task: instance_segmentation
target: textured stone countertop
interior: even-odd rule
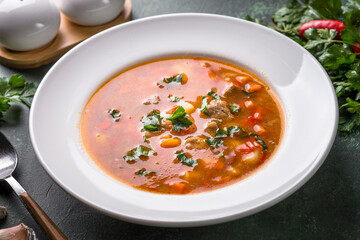
[[[56,185],[40,165],[31,146],[28,130],[29,109],[22,106],[13,106],[5,116],[4,121],[0,121],[0,130],[5,134],[15,147],[18,153],[20,161],[14,176],[32,196],[69,239],[83,240],[98,239],[199,239],[292,239],[360,239],[360,131],[345,135],[339,133],[336,138],[335,143],[324,163],[314,176],[302,187],[289,197],[274,206],[254,215],[234,221],[213,226],[190,228],[160,228],[143,226],[117,220],[102,214],[86,206],[73,198]],[[133,0],[133,19],[168,13],[189,12],[214,13],[243,18],[248,14],[265,19],[269,18],[287,0],[237,0]],[[0,204],[8,207],[8,217],[4,220],[0,220],[0,229],[16,225],[22,222],[34,229],[40,239],[48,239],[7,184],[0,182]],[[39,83],[53,64],[50,64],[39,68],[27,70],[15,70],[0,65],[0,76],[8,77],[15,73],[21,74],[29,81]]]

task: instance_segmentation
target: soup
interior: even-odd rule
[[[142,190],[159,193],[176,194],[197,193],[217,189],[239,181],[247,177],[267,162],[274,154],[281,140],[284,121],[280,105],[272,90],[255,75],[238,66],[214,59],[195,57],[174,57],[154,60],[137,65],[121,72],[98,89],[91,98],[84,109],[81,122],[81,135],[86,150],[94,162],[109,175],[122,182]]]

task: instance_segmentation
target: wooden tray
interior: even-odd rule
[[[13,51],[6,49],[0,45],[0,64],[17,69],[23,69],[34,68],[57,60],[72,48],[82,41],[90,37],[99,32],[111,27],[131,20],[132,4],[131,0],[125,0],[124,7],[120,15],[112,21],[103,25],[91,27],[81,26],[71,22],[61,13],[61,22],[58,34],[52,42],[38,49],[22,52]]]

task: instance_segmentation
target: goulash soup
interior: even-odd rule
[[[85,107],[81,122],[81,135],[86,150],[95,163],[109,175],[122,182],[142,190],[159,193],[176,194],[197,193],[217,189],[235,183],[251,174],[270,159],[277,149],[281,139],[284,120],[281,107],[272,90],[255,75],[235,65],[213,59],[196,57],[175,57],[154,60],[140,64],[123,71],[108,81],[95,92]]]

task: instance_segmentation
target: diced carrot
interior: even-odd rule
[[[170,134],[166,134],[168,135],[164,135],[159,138],[161,139],[168,139],[172,137]]]
[[[177,138],[172,138],[174,139],[167,139],[162,141],[160,145],[161,147],[166,148],[171,148],[179,146],[181,144],[181,140]]]
[[[209,78],[215,78],[216,75],[213,71],[209,70],[208,73]]]
[[[244,84],[248,82],[251,78],[249,76],[245,75],[241,76],[236,76],[234,83],[236,84],[236,82],[239,84],[243,85]]]
[[[245,91],[250,92],[254,92],[259,91],[262,87],[262,86],[256,83],[251,82],[247,82],[249,83],[246,83],[244,87],[245,89]]]
[[[181,182],[179,183],[175,183],[171,185],[170,185],[173,190],[177,193],[185,193],[186,189],[187,191],[188,184]]]

